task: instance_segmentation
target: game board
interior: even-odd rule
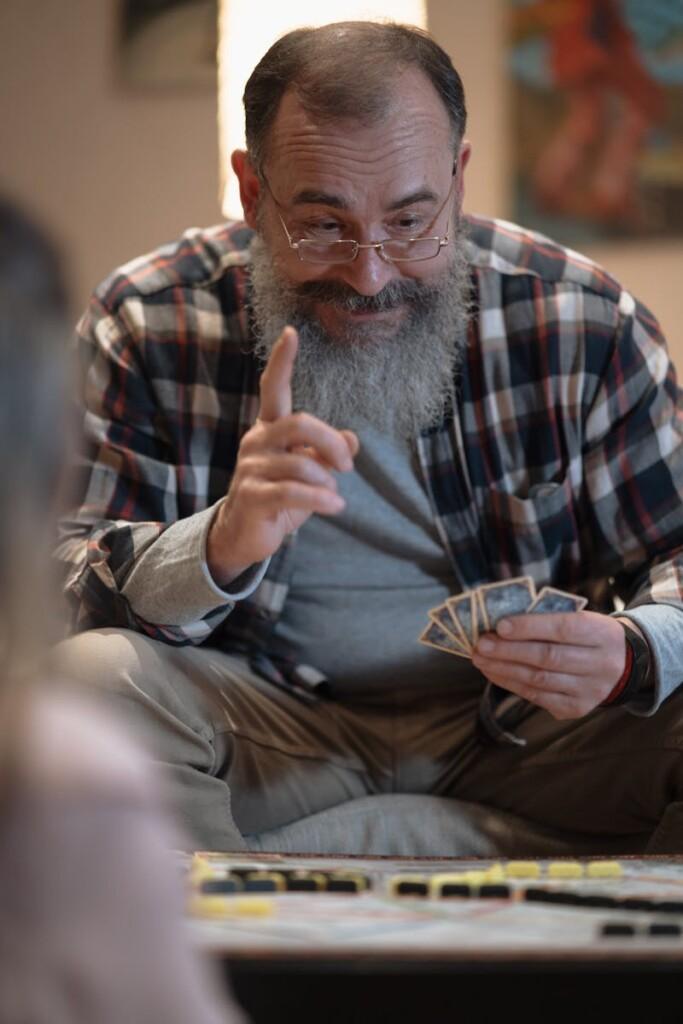
[[[204,869],[194,889],[210,878],[221,879],[234,872],[355,872],[368,879],[368,889],[355,893],[289,892],[226,895],[208,904],[209,916],[193,916],[189,927],[199,947],[234,960],[254,957],[319,959],[374,958],[387,960],[499,962],[509,960],[530,962],[603,961],[666,961],[683,963],[683,858],[625,858],[616,863],[604,862],[604,872],[619,877],[586,877],[587,862],[532,862],[518,872],[510,862],[417,859],[296,857],[272,854],[252,855],[201,854]],[[444,873],[460,876],[467,896],[396,895],[397,877],[431,879]],[[573,864],[582,878],[549,877],[549,871],[562,872],[557,863]],[[564,905],[543,900],[559,898],[583,900],[583,905]]]

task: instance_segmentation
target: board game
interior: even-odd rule
[[[190,868],[190,927],[197,946],[234,961],[246,958],[333,960],[358,958],[391,961],[436,961],[494,963],[509,960],[541,963],[595,960],[603,962],[654,961],[683,965],[683,858],[625,858],[618,860],[512,861],[310,857],[272,854],[244,855],[196,853]]]

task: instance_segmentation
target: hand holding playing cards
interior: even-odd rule
[[[320,420],[303,412],[292,413],[291,379],[298,346],[297,331],[288,326],[277,340],[261,377],[259,417],[241,441],[236,467],[226,499],[221,505],[210,530],[207,546],[207,559],[211,573],[219,584],[225,585],[251,565],[273,555],[286,536],[296,530],[314,513],[332,515],[344,509],[344,501],[337,493],[337,483],[332,471],[350,471],[358,448],[357,438],[350,430],[339,431]]]
[[[590,712],[608,696],[624,670],[626,654],[625,632],[620,623],[610,616],[587,611],[565,613],[511,616],[498,622],[495,632],[486,633],[479,638],[472,655],[473,664],[492,682],[546,710],[556,719],[579,718]]]
[[[596,707],[610,694],[625,668],[626,644],[624,629],[618,621],[606,615],[585,611],[586,599],[545,585],[537,594],[532,577],[524,576],[484,585],[451,597],[443,604],[429,611],[429,622],[420,636],[420,642],[444,652],[470,659],[490,682],[546,710],[557,719],[581,717]]]

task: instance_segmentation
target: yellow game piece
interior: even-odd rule
[[[507,878],[539,878],[541,874],[541,868],[539,863],[534,861],[523,861],[509,861],[503,870]]]
[[[389,892],[394,896],[426,896],[429,891],[429,877],[422,874],[404,873],[406,874],[398,874],[390,877],[388,882]]]
[[[274,912],[274,902],[270,899],[259,897],[254,897],[211,895],[195,895],[190,898],[188,909],[191,916],[207,918],[258,917],[270,916]]]
[[[586,873],[589,878],[612,879],[617,879],[621,878],[623,874],[621,864],[617,861],[603,860],[605,861],[593,861],[589,862],[586,868]]]
[[[210,864],[205,857],[198,853],[194,853],[191,862],[189,870],[189,880],[193,883],[197,884],[204,880],[213,878],[218,876],[217,872]]]
[[[562,879],[575,879],[583,877],[584,871],[583,865],[577,861],[557,861],[549,863],[547,870],[547,874],[549,878]]]
[[[472,886],[477,886],[489,882],[488,873],[486,870],[470,870],[463,873],[463,882]]]
[[[484,878],[485,883],[494,883],[503,882],[506,877],[502,864],[498,863],[495,863],[484,871],[485,879]]]

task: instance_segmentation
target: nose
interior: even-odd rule
[[[339,264],[334,268],[336,272],[335,276],[342,279],[359,294],[370,297],[379,293],[389,281],[394,280],[399,273],[396,265],[386,262],[380,255],[378,250],[373,248],[360,249],[355,260],[347,264]]]

